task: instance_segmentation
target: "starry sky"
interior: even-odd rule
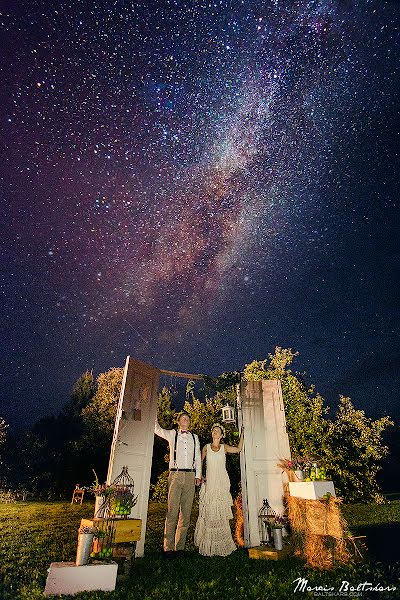
[[[87,368],[97,373],[123,364],[127,353],[162,368],[215,375],[265,357],[278,344],[301,352],[293,367],[306,374],[333,407],[340,394],[351,396],[355,405],[372,415],[395,414],[399,404],[399,233],[396,221],[399,183],[399,41],[400,3],[388,0],[237,0],[45,1],[1,3],[1,194],[3,229],[1,244],[1,368],[0,415],[17,428],[60,410],[77,378]]]

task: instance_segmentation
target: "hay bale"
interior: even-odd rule
[[[308,566],[322,570],[327,570],[333,568],[333,552],[323,535],[305,535],[304,554]]]
[[[335,563],[347,564],[352,556],[346,543],[346,536],[347,524],[342,515],[340,508],[341,500],[333,497],[326,500],[308,500],[289,496],[287,501],[289,521],[296,541],[295,545],[300,548],[308,566],[320,569],[331,569]]]
[[[244,539],[244,528],[243,513],[242,496],[241,491],[236,498],[234,502],[235,522],[235,533],[234,537],[236,542],[239,547],[244,547],[245,544]]]

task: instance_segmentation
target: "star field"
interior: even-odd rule
[[[5,371],[4,412],[9,420],[18,399],[24,422],[60,408],[75,378],[86,368],[104,369],[122,364],[127,353],[165,368],[213,373],[242,367],[245,362],[266,355],[277,343],[301,350],[300,364],[327,393],[351,394],[356,404],[366,407],[379,384],[375,380],[366,389],[359,366],[393,359],[398,306],[396,302],[395,192],[398,178],[398,3],[386,1],[175,1],[77,1],[7,4],[2,13],[2,125],[4,148],[1,169],[5,224],[2,279]],[[399,376],[389,370],[386,411]]]

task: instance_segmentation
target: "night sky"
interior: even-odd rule
[[[3,233],[1,243],[1,366],[0,415],[17,428],[60,410],[78,376],[88,368],[97,373],[123,364],[127,354],[166,369],[213,374],[242,368],[247,361],[265,358],[278,344],[301,352],[293,368],[304,372],[333,407],[342,393],[372,416],[395,415],[399,405],[399,235],[396,206],[400,187],[398,110],[400,93],[399,44],[400,3],[395,1],[309,0],[112,1],[38,1],[1,3],[1,192]]]

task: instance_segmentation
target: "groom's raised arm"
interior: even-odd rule
[[[158,418],[156,416],[154,431],[155,434],[164,439],[165,439],[170,442],[173,434],[175,430],[170,430],[164,429],[160,426],[158,422]]]

